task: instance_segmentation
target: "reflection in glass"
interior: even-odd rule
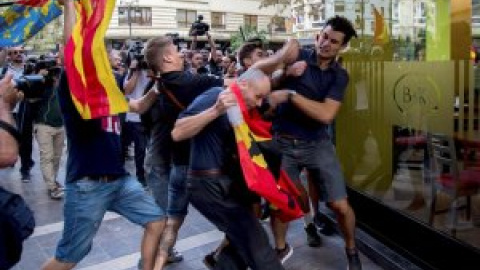
[[[435,166],[428,139],[430,134],[442,134],[453,142],[455,157],[451,156],[451,161],[460,173],[476,175],[480,167],[480,144],[480,112],[479,108],[480,76],[479,55],[480,41],[474,38],[480,35],[480,0],[474,0],[471,7],[459,6],[466,1],[427,0],[358,1],[328,1],[324,2],[324,20],[334,15],[332,11],[338,9],[356,25],[359,39],[353,40],[342,56],[344,66],[351,75],[346,98],[336,122],[336,141],[337,149],[349,185],[418,220],[475,247],[480,248],[480,198],[473,189],[471,196],[453,196],[439,183],[448,184],[447,168]],[[304,29],[309,25],[304,22],[301,37],[311,37],[322,28]],[[303,15],[302,11],[309,1],[304,1],[301,7],[296,6],[298,16]],[[466,24],[472,34],[465,35]],[[470,182],[479,180],[480,176],[471,178]],[[473,7],[473,12],[464,12]]]

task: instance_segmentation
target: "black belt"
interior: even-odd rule
[[[190,177],[215,177],[223,175],[223,173],[221,169],[210,169],[206,170],[189,170],[187,174]]]
[[[90,179],[89,180],[101,182],[112,182],[118,180],[123,175],[97,175],[93,176],[86,176]]]

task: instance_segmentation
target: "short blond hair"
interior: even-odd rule
[[[145,59],[148,65],[155,73],[160,71],[161,73],[162,68],[162,64],[158,62],[158,59],[163,57],[164,51],[165,53],[165,48],[173,43],[172,38],[165,36],[162,36],[149,39],[146,44],[144,50]]]

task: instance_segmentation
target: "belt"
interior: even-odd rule
[[[90,179],[89,180],[101,182],[111,182],[115,181],[121,177],[121,175],[96,175],[94,176],[86,176]]]
[[[223,173],[221,169],[210,169],[206,170],[189,170],[187,174],[190,177],[215,177],[223,175]]]
[[[279,138],[284,139],[289,141],[293,144],[296,145],[302,142],[308,143],[316,141],[320,141],[321,139],[316,140],[308,139],[303,139],[295,137],[291,135],[285,134],[277,134],[276,136]]]

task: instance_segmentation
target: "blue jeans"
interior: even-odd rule
[[[318,190],[322,200],[330,202],[336,201],[347,197],[344,177],[341,168],[334,146],[329,139],[309,140],[301,140],[278,137],[275,137],[275,141],[282,152],[282,166],[289,176],[294,181],[300,181],[300,173],[304,168],[308,171],[309,175],[313,180]]]
[[[98,229],[107,210],[115,212],[123,216],[134,223],[144,226],[150,222],[158,221],[164,218],[165,214],[156,204],[153,198],[146,193],[140,183],[133,177],[127,175],[112,182],[106,182],[91,180],[87,177],[81,179],[72,183],[66,183],[65,189],[64,220],[64,227],[62,237],[58,244],[55,257],[58,261],[68,263],[77,263],[87,255],[91,248],[93,239]]]
[[[216,269],[234,270],[235,269],[245,269],[247,265],[253,270],[273,270],[284,269],[269,242],[268,236],[259,221],[250,209],[234,199],[232,195],[236,192],[235,188],[232,188],[233,180],[224,175],[217,177],[197,177],[187,179],[187,187],[192,205],[221,231],[225,233],[230,242],[232,248],[222,250],[218,260]],[[238,264],[219,267],[225,265],[223,260],[227,260],[232,263],[236,262]],[[240,263],[233,257],[240,257]]]

